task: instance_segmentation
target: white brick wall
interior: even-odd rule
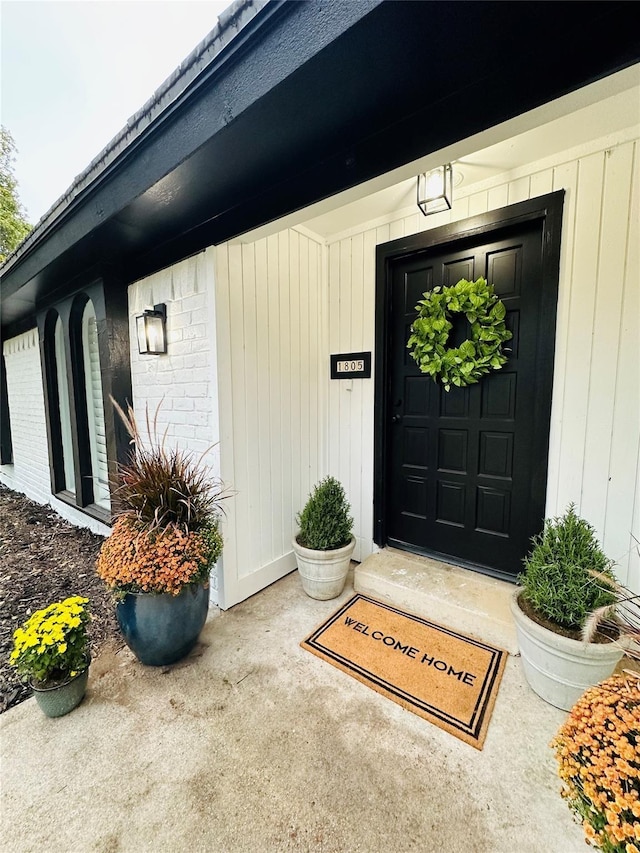
[[[105,535],[109,534],[109,527],[58,500],[51,492],[42,374],[37,330],[33,329],[5,342],[3,346],[7,376],[7,386],[13,449],[13,464],[0,466],[0,481],[10,488],[22,493],[38,503],[49,504],[64,518],[80,527],[88,527],[95,532]]]
[[[138,423],[145,434],[146,411],[152,421],[157,409],[158,438],[166,435],[166,444],[205,455],[204,461],[215,476],[219,476],[220,464],[218,447],[219,435],[214,293],[213,250],[209,250],[139,281],[128,287],[133,403]],[[135,316],[159,303],[166,303],[168,354],[158,356],[138,354],[135,324]],[[216,601],[217,578],[215,572],[212,577],[212,600]]]
[[[39,503],[49,503],[51,493],[42,376],[37,329],[33,329],[5,342],[3,347],[7,376],[7,386],[13,449],[13,465],[0,466],[0,479],[8,486],[23,493]]]

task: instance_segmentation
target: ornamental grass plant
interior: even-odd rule
[[[116,519],[111,534],[102,546],[97,563],[98,576],[119,596],[132,592],[170,593],[177,596],[187,585],[206,582],[212,567],[220,555],[223,543],[219,528],[223,501],[226,497],[222,482],[210,474],[203,461],[204,454],[199,457],[188,451],[166,447],[166,434],[159,439],[157,427],[159,406],[151,423],[147,411],[147,443],[143,439],[131,406],[125,412],[113,401],[131,437],[132,448],[128,462],[118,467],[118,483],[114,491],[114,507]]]
[[[351,507],[346,498],[343,486],[333,477],[327,476],[314,487],[301,513],[296,516],[300,529],[297,538],[298,543],[307,549],[322,551],[338,549],[350,543],[353,520],[350,514]]]
[[[596,632],[604,628],[610,632],[617,632],[624,643],[625,655],[640,662],[640,595],[614,580],[605,574],[594,573],[595,581],[605,590],[612,594],[615,598],[614,602],[601,606],[590,613],[585,622],[582,631],[583,639],[587,642],[593,641]]]
[[[569,631],[580,632],[585,621],[592,611],[614,603],[616,597],[595,580],[594,573],[615,580],[611,565],[598,543],[594,529],[588,522],[577,515],[572,502],[563,516],[545,520],[543,532],[532,539],[532,549],[524,561],[525,570],[518,578],[523,588],[521,596],[537,615]]]
[[[87,627],[90,617],[87,598],[76,596],[55,602],[42,609],[35,611],[13,634],[14,645],[9,660],[22,678],[37,687],[50,687],[63,683],[87,668],[89,661]]]
[[[588,842],[606,853],[640,853],[640,674],[625,673],[614,676],[588,690],[575,705],[551,744],[558,762],[558,772],[564,783],[562,794],[582,825]]]

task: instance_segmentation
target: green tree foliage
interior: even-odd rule
[[[13,164],[17,150],[12,136],[6,128],[0,127],[0,264],[4,261],[30,231],[32,226],[26,220],[26,214],[18,197],[17,190],[17,181],[14,175]]]

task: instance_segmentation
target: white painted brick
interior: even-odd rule
[[[179,410],[186,411],[192,411],[195,405],[193,399],[189,398],[182,399],[178,399],[173,401],[173,406],[174,410],[179,411]]]
[[[183,338],[183,329],[171,326],[168,321],[167,326],[167,344],[168,346],[182,340]]]
[[[194,343],[198,343],[191,340],[181,340],[172,345],[170,352],[171,356],[191,354],[194,348]],[[162,356],[163,358],[167,358],[167,356]]]
[[[206,437],[197,436],[197,437],[189,441],[189,448],[195,453],[201,454],[206,452],[215,443]],[[220,470],[219,462],[214,470]]]
[[[205,310],[207,305],[206,296],[204,293],[197,293],[184,298],[183,301],[183,308],[191,312],[197,311],[201,312]]]
[[[167,321],[167,329],[171,331],[179,330],[181,331],[193,321],[192,311],[177,310],[176,306],[180,303],[173,303],[172,310],[168,312]],[[181,310],[184,306],[180,306]]]
[[[132,348],[131,361],[134,406],[139,419],[144,417],[145,405],[153,413],[160,402],[157,420],[159,434],[167,433],[167,445],[193,452],[197,457],[206,452],[214,475],[221,470],[219,451],[214,449],[218,440],[217,400],[211,398],[211,393],[218,393],[215,378],[215,330],[207,326],[210,316],[209,300],[213,290],[213,281],[208,282],[207,276],[212,274],[212,266],[206,263],[204,253],[129,287],[129,298]],[[161,356],[144,358],[137,353],[134,324],[136,311],[160,301],[167,301],[168,354]],[[172,299],[162,298],[168,275],[172,284]],[[140,305],[140,291],[149,292],[146,304]],[[218,586],[215,571],[212,577],[212,586]]]
[[[140,383],[137,395],[135,385],[133,390],[134,404],[134,408],[136,412],[140,410],[144,412],[144,405],[146,400],[153,401],[153,406],[157,405],[157,403],[165,394],[166,388],[156,383]]]
[[[208,425],[209,421],[209,413],[204,411],[193,411],[188,417],[186,422],[196,426]]]
[[[50,476],[41,366],[37,330],[32,330],[5,342],[3,349],[7,374],[7,387],[13,449],[13,466],[3,466],[0,479],[8,485],[40,503],[49,503],[51,496]]]
[[[196,353],[191,353],[184,356],[184,367],[188,369],[200,367],[207,364],[207,359],[205,354],[201,352]]]
[[[173,430],[174,435],[179,436],[177,437],[194,438],[195,436],[195,428],[189,425],[185,424],[177,424]]]
[[[161,385],[171,385],[175,380],[176,372],[166,371],[157,375],[155,381]]]
[[[173,281],[174,293],[174,297],[177,301],[181,301],[186,297],[194,293],[197,287],[197,257],[193,258],[189,258],[175,265],[171,268]]]
[[[202,323],[192,323],[185,326],[183,330],[183,340],[205,339],[208,342],[206,324]]]
[[[184,368],[184,360],[185,356],[180,355],[172,356],[171,362],[166,361],[162,361],[160,365],[159,373],[180,373]]]
[[[190,383],[205,383],[209,381],[210,377],[210,373],[208,367],[194,367],[189,370],[189,377]]]
[[[206,397],[209,392],[209,382],[202,382],[200,383],[190,383],[189,388],[189,396],[195,398],[202,397]]]
[[[151,305],[162,303],[171,303],[174,299],[174,291],[173,278],[171,268],[160,271],[152,277],[152,285],[151,290],[152,298]]]
[[[167,431],[168,446],[178,446],[201,454],[217,442],[217,416],[213,416],[218,404],[210,396],[215,387],[215,330],[207,326],[210,315],[209,300],[213,290],[213,281],[206,280],[213,272],[203,253],[132,285],[129,289],[130,321],[133,333],[136,307],[140,302],[140,293],[149,291],[154,301],[167,301],[168,354],[156,357],[140,357],[134,345],[131,352],[131,365],[134,405],[137,415],[144,414],[145,404],[154,410],[160,401],[161,406],[158,418],[159,429]],[[172,300],[161,299],[162,288],[166,286],[167,276],[172,280]],[[215,464],[219,467],[219,457],[215,456]]]

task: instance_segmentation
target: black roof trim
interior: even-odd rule
[[[139,110],[128,119],[126,124],[75,179],[72,184],[40,219],[26,237],[6,259],[0,269],[7,270],[42,237],[46,229],[54,225],[59,218],[114,165],[121,155],[126,155],[143,134],[162,117],[193,84],[201,74],[210,70],[214,62],[249,23],[267,4],[270,0],[237,0],[221,13],[213,30],[200,42]]]

